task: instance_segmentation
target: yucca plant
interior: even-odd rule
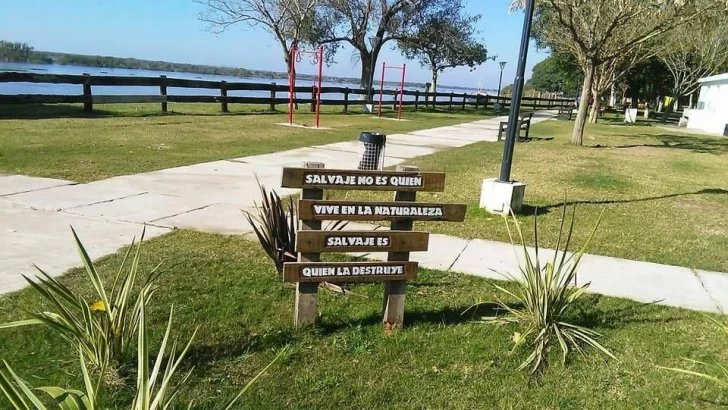
[[[295,204],[291,200],[285,201],[273,190],[269,190],[257,180],[262,198],[261,204],[255,203],[255,214],[245,211],[243,212],[252,227],[263,249],[275,264],[278,273],[282,273],[284,262],[294,262],[298,259],[295,247],[298,225]],[[328,230],[342,230],[346,225],[345,221],[335,221],[324,228]]]
[[[520,366],[519,370],[529,368],[532,374],[543,370],[547,363],[547,355],[554,346],[559,346],[564,364],[571,349],[583,355],[585,346],[591,346],[611,358],[615,358],[613,354],[595,340],[600,334],[590,329],[566,322],[566,316],[585,293],[589,285],[576,286],[577,269],[592,240],[601,220],[601,215],[588,239],[579,251],[571,253],[569,251],[574,227],[576,207],[573,208],[568,232],[564,232],[567,210],[567,205],[563,206],[559,234],[553,258],[543,265],[539,257],[538,226],[536,215],[534,219],[534,228],[535,254],[532,259],[526,246],[521,228],[515,216],[511,217],[521,244],[524,260],[520,267],[520,275],[505,274],[506,278],[516,283],[511,291],[508,286],[493,285],[497,290],[516,303],[512,305],[500,299],[496,303],[506,314],[502,316],[483,318],[484,322],[498,324],[517,324],[521,329],[513,335],[514,349],[523,346],[530,348],[531,352]],[[517,246],[507,217],[506,224],[512,244]]]
[[[180,365],[190,348],[196,332],[181,352],[177,355],[177,340],[173,341],[168,350],[173,319],[173,310],[171,308],[166,330],[153,366],[149,365],[150,349],[145,305],[141,305],[139,315],[138,341],[137,350],[138,365],[136,394],[130,410],[163,410],[174,408],[174,400],[191,375],[193,368],[180,378],[175,377]],[[84,353],[80,349],[80,362],[84,380],[85,392],[57,387],[43,387],[34,389],[47,393],[61,410],[96,410],[103,375],[99,375],[99,381],[94,384],[90,378]],[[15,410],[48,409],[28,385],[11,369],[7,362],[3,362],[5,370],[0,369],[0,388]],[[242,390],[222,408],[226,410],[232,409],[235,404],[242,396],[281,356],[285,352],[285,348],[277,357],[244,386]],[[192,408],[193,403],[189,403],[187,408]],[[162,369],[166,356],[166,364]],[[177,381],[172,383],[173,377]]]
[[[23,276],[30,285],[53,310],[30,312],[31,319],[17,321],[0,325],[0,329],[31,325],[45,325],[73,344],[79,346],[87,361],[98,369],[107,369],[111,365],[119,361],[127,351],[134,338],[138,328],[140,308],[148,303],[154,291],[154,284],[159,275],[159,264],[147,275],[138,292],[135,285],[139,280],[139,259],[145,232],[143,229],[140,241],[136,246],[133,240],[122,261],[111,288],[107,288],[93,264],[87,252],[75,231],[71,228],[75,243],[84,266],[86,275],[94,291],[94,298],[90,301],[85,299],[36,266],[40,274],[33,279]]]
[[[683,369],[679,368],[675,368],[658,366],[658,368],[665,370],[672,371],[702,378],[710,381],[720,386],[720,387],[728,389],[728,368],[725,366],[717,362],[712,364],[700,361],[690,359],[686,359],[689,361],[715,371],[716,375]],[[711,321],[718,326],[719,329],[724,336],[728,337],[728,326],[713,318],[708,316],[705,316]]]

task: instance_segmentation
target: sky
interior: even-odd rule
[[[197,18],[204,6],[191,0],[0,0],[0,40],[26,42],[37,50],[134,58],[277,71],[286,71],[280,47],[269,33],[259,27],[249,27],[243,24],[231,27],[221,34],[214,34]],[[470,87],[497,88],[500,70],[497,61],[507,62],[503,77],[503,85],[511,84],[514,79],[523,20],[523,12],[508,13],[509,0],[463,0],[466,4],[466,13],[483,15],[477,26],[478,36],[487,47],[490,55],[497,55],[496,61],[489,61],[472,71],[468,68],[448,69],[439,78],[439,84]],[[429,70],[421,68],[418,62],[406,60],[391,42],[380,55],[379,64],[384,60],[389,65],[401,65],[407,62],[407,82],[425,82],[430,80]],[[354,51],[349,45],[338,50],[335,64],[324,68],[325,75],[359,78],[360,70]],[[528,79],[532,67],[548,55],[531,46],[526,70]],[[299,72],[314,72],[313,68],[300,67]]]

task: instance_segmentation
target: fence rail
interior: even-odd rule
[[[287,104],[289,88],[286,84],[197,80],[170,78],[165,76],[153,77],[69,75],[5,72],[0,74],[0,83],[37,83],[82,85],[83,94],[73,95],[39,94],[0,94],[0,104],[32,104],[83,103],[85,112],[93,112],[93,104],[136,103],[160,103],[162,111],[167,111],[167,103],[220,103],[222,112],[228,112],[228,103],[268,105],[274,111],[276,105]],[[433,93],[417,90],[405,90],[401,93],[409,98],[401,102],[406,106],[414,106],[416,111],[421,106],[429,107],[446,106],[451,110],[456,108],[465,109],[467,105],[486,109],[499,103],[506,108],[510,106],[511,98],[486,95],[476,95],[468,93],[442,92]],[[327,86],[321,88],[322,97],[328,94],[343,95],[344,98],[322,98],[322,105],[330,105],[343,106],[346,112],[349,105],[361,105],[368,94],[368,89]],[[159,87],[159,95],[98,95],[92,92],[94,86],[142,86]],[[569,99],[523,97],[521,101],[522,107],[534,109],[548,109],[571,103]],[[295,102],[299,104],[310,104],[316,101],[316,90],[310,86],[297,86]],[[168,87],[219,90],[219,95],[168,95]],[[270,96],[229,96],[228,91],[251,91],[268,92]],[[382,93],[390,97],[385,104],[396,104],[400,90],[386,89]],[[276,95],[284,92],[284,97]]]

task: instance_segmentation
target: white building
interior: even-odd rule
[[[728,135],[728,73],[727,73],[699,79],[701,86],[697,107],[684,114],[688,119],[687,128],[692,129],[701,130],[706,132],[724,135]]]

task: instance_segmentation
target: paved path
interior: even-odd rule
[[[259,196],[255,175],[268,187],[279,187],[281,166],[299,166],[306,161],[323,161],[328,168],[355,168],[359,159],[359,142],[353,141],[304,148],[262,155],[210,162],[133,175],[116,177],[86,184],[76,184],[70,181],[19,176],[0,176],[0,251],[0,294],[25,287],[21,274],[34,274],[31,262],[56,276],[79,263],[67,226],[73,225],[94,259],[109,254],[129,243],[147,223],[147,238],[159,236],[177,227],[226,234],[249,234],[252,230],[239,210],[249,209]],[[647,302],[659,301],[664,304],[708,311],[728,311],[728,275],[598,256],[588,256],[582,268],[579,279],[592,282],[592,291]],[[430,251],[413,255],[425,267],[499,278],[495,272],[516,272],[518,261],[510,244],[433,235]],[[458,125],[388,136],[385,166],[396,165],[411,158],[482,141],[495,141],[500,117]],[[539,113],[533,122],[550,119],[554,113]],[[295,192],[281,189],[283,194]]]

